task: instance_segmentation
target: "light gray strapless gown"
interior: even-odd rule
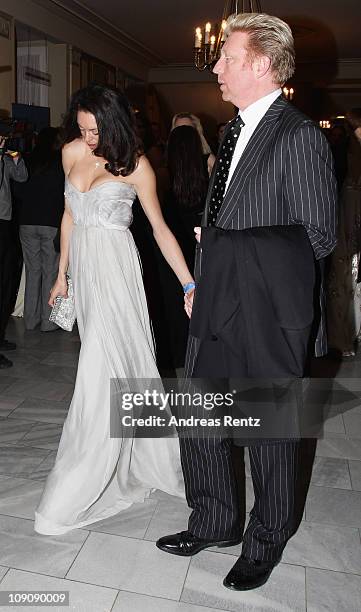
[[[109,431],[110,378],[158,378],[154,348],[138,255],[129,227],[132,221],[132,204],[136,195],[133,186],[114,180],[105,182],[86,192],[80,192],[67,180],[65,195],[73,215],[74,225],[70,239],[69,266],[74,286],[76,312],[81,344],[74,394],[64,426],[55,465],[47,480],[42,498],[35,514],[35,530],[40,533],[57,535],[111,516],[128,507],[135,502],[144,501],[155,488],[184,498],[184,488],[179,453],[179,444],[177,438],[149,439],[130,439],[110,438]]]

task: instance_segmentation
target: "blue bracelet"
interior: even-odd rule
[[[190,282],[184,285],[183,286],[183,290],[185,294],[189,291],[195,288],[195,284],[194,282]]]

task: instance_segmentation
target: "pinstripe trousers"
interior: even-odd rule
[[[298,460],[299,441],[286,441],[249,445],[250,465],[255,498],[248,525],[243,536],[242,552],[246,557],[263,561],[275,561],[279,559],[288,540],[295,533],[296,525],[294,507]],[[189,520],[188,529],[194,535],[201,538],[219,540],[232,539],[240,536],[240,509],[237,486],[232,460],[232,440],[227,438],[180,438],[181,461],[185,480],[185,488],[188,505],[192,510]],[[220,345],[206,342],[204,351],[200,350],[199,355],[202,361],[202,355],[207,354],[206,363],[197,361],[193,374],[194,377],[212,376],[225,377],[227,365],[224,361],[222,371],[222,354],[218,352],[209,358],[212,351],[211,346]]]
[[[265,561],[275,561],[279,558],[288,540],[295,532],[294,505],[299,442],[294,441],[249,446],[251,473],[255,497],[254,505],[250,513],[250,519],[243,537],[242,553],[249,558]],[[232,440],[219,438],[206,439],[180,439],[182,466],[185,477],[187,502],[192,510],[188,526],[190,532],[200,538],[220,540],[238,538],[241,530],[238,494],[231,456]]]

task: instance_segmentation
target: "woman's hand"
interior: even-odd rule
[[[67,285],[66,276],[64,275],[62,276],[57,278],[57,279],[54,285],[51,290],[49,299],[48,304],[53,307],[54,305],[55,299],[59,296],[67,298],[68,296],[68,289]]]
[[[184,297],[184,308],[186,313],[189,318],[191,318],[193,302],[194,297],[195,289],[192,289],[186,293]]]
[[[143,209],[152,227],[154,237],[164,257],[176,275],[182,286],[183,286],[193,281],[192,276],[188,268],[180,247],[173,234],[165,222],[161,210],[156,191],[156,182],[154,173],[147,159],[143,155],[139,159],[137,168],[128,178],[135,188]]]

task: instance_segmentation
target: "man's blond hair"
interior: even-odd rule
[[[295,69],[295,60],[294,41],[291,29],[284,21],[276,17],[261,13],[243,13],[231,15],[228,19],[225,33],[227,37],[233,32],[239,31],[248,34],[248,56],[251,62],[258,56],[265,55],[271,60],[271,69],[276,83],[282,85],[292,77]]]

